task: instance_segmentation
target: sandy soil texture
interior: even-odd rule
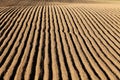
[[[45,2],[40,3],[39,1],[34,3],[27,1],[23,1],[27,3],[20,2],[22,3],[12,5],[8,5],[9,3],[4,4],[6,5],[1,5],[0,10],[0,80],[58,80],[120,80],[120,4],[104,3],[99,3],[101,4],[96,3],[92,4],[92,3],[86,4],[88,3],[67,3],[49,2],[45,3]]]

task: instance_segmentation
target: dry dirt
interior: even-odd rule
[[[28,0],[24,1],[15,1],[9,0],[9,2],[1,0],[0,6],[0,80],[58,80],[120,80],[120,3],[99,3],[92,1],[82,1],[82,3],[78,3],[58,2],[53,2],[43,1],[45,2]]]

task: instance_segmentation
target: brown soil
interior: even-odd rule
[[[25,1],[21,1],[10,3],[4,1],[3,0],[4,4],[0,4],[1,5],[0,10],[0,80],[42,80],[42,79],[46,80],[50,79],[51,80],[80,80],[120,80],[120,5],[115,3],[88,3],[67,3],[55,2]]]

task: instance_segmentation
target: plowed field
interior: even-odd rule
[[[120,5],[114,5],[110,4],[106,5],[98,4],[100,5],[92,4],[87,5],[83,4],[59,4],[53,3],[55,4],[48,4],[32,6],[18,6],[0,7],[0,80],[44,80],[83,80],[120,80]]]

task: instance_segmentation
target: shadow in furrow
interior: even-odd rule
[[[55,19],[54,21],[53,15],[54,14],[52,14],[52,22],[54,22],[53,24],[54,30],[55,39],[54,37],[55,45],[56,57],[58,67],[59,75],[59,80],[63,80],[62,77],[61,66],[59,57],[58,52],[57,45],[58,47],[56,39],[55,27]],[[57,14],[54,8],[51,9],[54,9],[55,14]],[[57,15],[54,15],[56,18],[57,19],[57,17],[56,17]],[[50,11],[53,13],[53,11],[53,10]],[[58,20],[57,20],[56,21],[58,24]],[[60,33],[59,31],[58,33]]]
[[[16,65],[15,65],[11,78],[10,76],[10,80],[13,80],[14,78],[19,65],[20,65],[21,60],[25,50],[27,43],[27,42],[29,38],[30,32],[32,28],[32,23],[34,19],[36,10],[38,9],[36,7],[34,14],[32,18],[32,20],[30,24],[30,28],[27,34],[27,35],[26,39],[24,43],[25,43],[21,53],[18,60]],[[35,34],[35,30],[34,29],[33,35]],[[30,48],[32,48],[32,44],[30,44],[31,47]],[[35,36],[33,36],[33,37],[34,37]],[[31,50],[32,49],[30,49],[30,50]]]
[[[49,70],[49,79],[52,80],[53,75],[52,68],[52,59],[51,46],[51,40],[50,27],[51,27],[50,24],[50,17],[49,6],[48,8],[48,38],[49,36],[48,40],[49,38],[48,43],[48,51],[49,63],[48,64],[49,68],[48,66]]]
[[[70,53],[70,56],[72,61],[72,64],[74,68],[77,73],[77,75],[78,75],[79,79],[81,80],[81,78],[77,67],[76,68],[75,61],[74,61],[71,51],[68,52]],[[72,44],[73,44],[74,48],[75,49],[74,43],[72,39],[72,35],[70,33],[68,34],[70,36],[70,39],[72,41]],[[65,18],[65,15],[67,15],[69,22],[71,24],[70,20],[67,13],[66,12],[65,15],[63,14],[64,17]],[[66,40],[68,45],[68,47],[70,51],[70,45],[68,44],[68,40]],[[71,26],[68,26],[68,24],[67,24],[68,22],[66,24],[67,25],[67,28],[71,27]],[[75,52],[76,52],[76,49]],[[62,9],[61,9],[62,10]],[[63,12],[63,11],[62,12]],[[66,20],[66,19],[65,19]],[[73,20],[73,19],[72,19]],[[74,30],[74,29],[73,30]],[[74,31],[73,31],[74,32]],[[73,54],[74,54],[74,53]]]
[[[13,47],[11,46],[14,46],[15,41],[16,41],[18,36],[16,36],[13,42],[5,56],[2,61],[0,65],[0,68],[2,66],[7,58],[7,57],[10,53]],[[11,59],[7,65],[5,70],[2,74],[2,78],[5,74],[5,73],[8,69],[12,63],[13,60],[16,54],[14,54],[12,59]],[[15,35],[18,35],[23,26],[23,24],[27,16],[26,14],[25,17],[19,30],[18,29],[18,33]],[[20,40],[19,39],[19,44],[15,49],[15,53],[16,53],[21,42],[23,38],[22,36]],[[26,26],[22,34],[24,34],[27,27]],[[29,13],[29,12],[30,11],[26,12]]]
[[[17,19],[18,19],[18,17],[21,15],[22,12],[25,8],[24,9],[16,10],[15,13],[11,14],[11,15],[14,15],[14,16],[10,16],[13,19],[5,21],[10,24],[6,26],[6,25],[3,24],[4,27],[6,28],[2,29],[2,32],[0,33],[0,37],[2,37],[4,33],[5,34],[5,37],[1,40],[2,43],[4,42],[5,38],[8,36],[8,31],[10,33],[10,30],[12,30],[12,29],[15,23],[14,22],[16,22]],[[1,47],[2,44],[0,44]],[[10,26],[8,27],[8,26]],[[14,19],[14,20],[13,20]],[[6,23],[5,23],[6,24]],[[12,24],[12,25],[11,24]],[[11,26],[10,25],[11,25]],[[11,27],[12,27],[12,28]],[[16,28],[15,29],[16,29]],[[6,31],[7,31],[7,32]],[[5,33],[6,32],[6,33]],[[12,35],[12,34],[11,34]],[[11,37],[10,38],[11,38]]]
[[[5,18],[5,21],[2,21],[3,24],[2,25],[0,25],[0,28],[3,27],[3,29],[1,29],[2,31],[0,32],[0,37],[2,37],[6,30],[9,29],[11,27],[10,24],[12,24],[12,22],[17,20],[16,15],[20,15],[21,12],[22,12],[22,9],[19,8],[12,11],[11,13],[9,13],[10,16],[9,17]],[[12,30],[13,27],[10,30]],[[1,41],[5,39],[2,39]],[[17,17],[19,17],[17,16]],[[9,25],[8,24],[9,23]],[[6,27],[4,28],[4,27]],[[0,45],[1,46],[1,44]],[[13,19],[14,19],[14,20]],[[1,24],[1,23],[0,23]],[[7,25],[7,26],[6,25]],[[9,27],[8,26],[9,26]],[[8,31],[9,32],[9,31]],[[5,37],[4,38],[5,38]]]
[[[106,48],[116,60],[120,63],[120,62],[110,51],[104,44],[101,40],[100,41]],[[118,70],[120,69],[111,61],[113,60],[110,60],[107,56],[103,51],[101,48],[100,48],[103,54],[104,53],[104,55],[105,55],[107,59],[109,59],[109,61],[113,64],[114,64],[114,67],[115,65]],[[90,19],[85,15],[88,20],[90,21],[93,26],[94,26]],[[98,38],[94,31],[93,31],[96,37],[97,38]],[[97,29],[96,30],[99,32]],[[93,21],[94,21],[94,20],[93,19]],[[97,23],[96,22],[96,24],[97,24]],[[91,28],[91,27],[90,26],[90,28]],[[100,33],[100,35],[101,35],[101,34]],[[93,37],[93,39],[94,39],[94,38]],[[104,38],[104,40],[105,40],[105,39]],[[96,43],[97,43],[97,42],[96,41]],[[98,44],[98,46],[99,46],[99,45]]]
[[[70,73],[70,70],[67,62],[67,59],[65,55],[65,51],[64,51],[64,45],[63,45],[63,41],[61,36],[61,33],[60,33],[60,26],[59,27],[60,23],[57,23],[58,27],[59,36],[60,36],[60,42],[61,42],[61,46],[63,46],[61,47],[62,48],[62,54],[63,54],[64,62],[65,63],[65,66],[68,74],[68,78],[69,80],[72,80],[71,73]],[[57,7],[57,8],[59,15],[60,13]],[[57,15],[56,15],[57,22],[58,22]],[[62,23],[62,20],[60,16],[60,19]],[[55,10],[56,10],[56,9]],[[61,16],[61,15],[60,15]]]
[[[41,28],[38,30],[37,38],[37,42],[35,50],[35,54],[33,58],[32,67],[32,71],[30,75],[30,80],[34,80],[35,75],[35,71],[37,60],[38,53],[39,49],[40,35],[41,35],[40,32],[41,32]],[[43,8],[42,6],[42,11],[39,13],[41,13],[40,20],[40,27],[41,27],[42,19]],[[38,14],[37,13],[37,15],[38,15]],[[38,18],[37,19],[38,21]],[[36,26],[35,25],[35,27],[36,27]]]
[[[43,80],[44,72],[44,65],[45,53],[45,44],[46,36],[45,38],[46,33],[45,35],[46,24],[46,22],[44,19],[44,24],[42,24],[42,20],[40,26],[41,24],[41,26],[44,25],[43,28],[44,26],[43,30],[42,34],[43,32],[43,40],[42,51],[42,55],[41,53],[42,57],[41,55],[40,66],[40,70],[41,72],[40,73],[39,80]],[[43,6],[45,10],[44,15],[43,16],[45,17],[40,16],[42,17],[39,19],[43,20],[41,19],[44,18],[45,20],[46,15],[46,8],[47,7]]]
[[[1,41],[0,47],[4,42],[4,41],[7,37],[10,32],[14,26],[16,22],[15,20],[11,26],[8,27],[10,27],[5,35],[5,36]],[[12,32],[8,41],[6,42],[1,51],[2,54],[3,52],[8,45],[14,33],[17,28],[16,26],[13,32]],[[20,16],[20,14],[23,10],[19,13]],[[17,13],[16,12],[16,14],[17,14]],[[15,16],[14,15],[14,17],[15,17]],[[19,17],[19,16],[18,15],[18,17]],[[16,17],[16,19],[17,19],[17,18]],[[3,29],[3,31],[4,31],[4,30]],[[0,53],[0,55],[1,55],[1,54]]]
[[[95,60],[96,63],[98,62],[96,60],[89,48],[87,45],[86,41],[84,40],[84,38],[81,36],[81,34],[78,32],[80,36],[82,37],[82,39],[85,44],[86,47],[89,53],[90,52],[90,54],[92,57]],[[91,64],[90,61],[88,60],[87,56],[86,59],[88,60],[89,63],[92,70],[93,70],[93,72],[96,74],[97,77],[100,79],[100,77]],[[90,43],[92,44],[86,35],[85,35],[85,32],[82,33],[86,36]],[[74,20],[73,21],[75,25],[75,26],[77,26]],[[83,25],[85,26],[83,21],[81,20],[82,23],[83,23]],[[81,27],[82,31],[85,31]],[[77,19],[78,23],[80,22]],[[78,29],[77,27],[76,27]],[[76,13],[77,14],[77,13]],[[75,14],[74,15],[75,15]],[[76,16],[75,16],[76,17]],[[80,25],[80,24],[79,24]],[[79,43],[80,44],[80,43]],[[84,52],[84,51],[83,52]],[[86,56],[86,55],[85,55]],[[98,64],[97,64],[98,65]]]
[[[7,23],[14,14],[17,14],[16,12],[18,12],[19,8],[16,9],[13,9],[13,10],[11,9],[11,12],[7,14],[7,16],[3,20],[1,20],[2,21],[2,23],[0,23],[1,25],[0,25],[0,30],[2,30],[2,29]],[[9,18],[8,15],[9,15]],[[8,19],[7,18],[8,18]],[[7,19],[7,20],[6,20]],[[4,23],[3,22],[4,22]],[[2,23],[3,23],[3,24]],[[2,35],[1,36],[2,36]]]
[[[10,53],[13,47],[12,47],[17,39],[19,33],[22,28],[23,24],[25,20],[25,19],[24,19],[21,26],[16,35],[17,35],[15,38],[8,51],[4,57],[0,65],[0,67],[3,65],[6,59]],[[25,29],[22,34],[24,34],[24,33],[26,29],[25,27]],[[28,16],[26,14],[25,18]],[[19,42],[21,42],[21,39],[23,38],[21,38]],[[28,13],[28,12],[27,11],[27,13]],[[22,16],[23,16],[23,15],[22,14]],[[7,45],[8,45],[8,44],[7,43]],[[13,58],[12,57],[12,59],[13,59]]]

